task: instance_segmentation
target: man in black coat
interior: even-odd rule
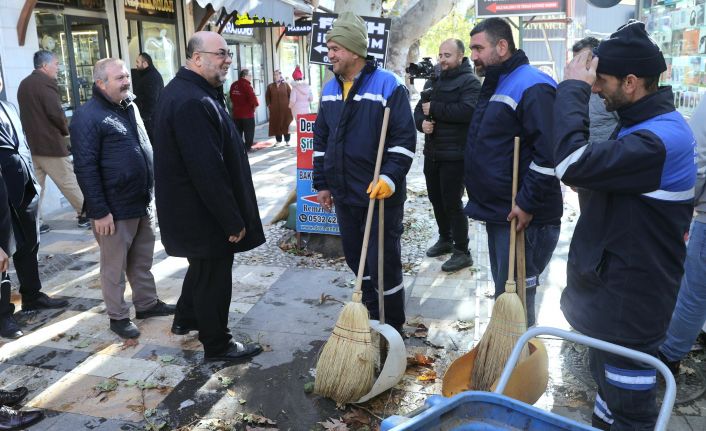
[[[0,168],[4,174],[4,182],[8,195],[15,245],[15,250],[12,254],[15,268],[20,284],[19,290],[22,297],[22,307],[23,311],[52,308],[62,308],[69,304],[67,300],[51,298],[41,291],[41,282],[39,277],[38,266],[39,233],[37,220],[39,189],[34,173],[30,150],[24,135],[20,119],[15,106],[0,100]],[[11,303],[4,307],[0,307],[0,335],[9,338],[17,338],[23,335],[12,315],[14,308]],[[2,88],[2,81],[0,81],[0,92]]]
[[[427,250],[427,256],[434,257],[453,252],[452,256],[442,266],[442,271],[453,272],[472,265],[473,261],[468,248],[468,222],[463,212],[462,198],[464,193],[463,175],[464,171],[464,149],[469,126],[480,91],[480,83],[473,73],[468,58],[464,57],[465,49],[462,40],[450,39],[443,42],[439,48],[439,64],[441,71],[439,75],[427,81],[422,97],[415,107],[414,115],[417,129],[425,134],[424,169],[429,199],[432,204],[439,233],[439,240]]]
[[[149,54],[143,52],[138,55],[136,62],[137,76],[134,87],[135,103],[139,110],[149,137],[153,140],[153,122],[152,117],[159,98],[160,94],[164,87],[164,82],[162,77],[158,70],[154,67],[152,59]]]
[[[124,301],[125,278],[130,282],[137,319],[174,314],[175,306],[166,304],[158,298],[155,281],[151,271],[155,241],[154,222],[152,206],[153,172],[151,145],[130,92],[130,77],[124,64],[120,59],[108,58],[97,61],[93,69],[94,84],[92,98],[74,112],[70,128],[76,175],[84,196],[87,216],[92,220],[93,233],[100,248],[100,274],[101,288],[110,322],[110,329],[123,338],[136,338],[140,335],[139,328],[130,320],[129,305]]]
[[[186,52],[187,64],[164,89],[155,113],[155,138],[153,144],[155,159],[156,202],[163,244],[168,255],[188,258],[189,262],[171,332],[181,335],[198,329],[206,360],[232,360],[253,356],[263,351],[259,344],[235,342],[227,326],[232,292],[232,266],[234,253],[250,250],[264,243],[265,239],[259,213],[246,149],[225,107],[221,89],[232,60],[232,54],[221,36],[213,32],[196,32],[189,41]]]

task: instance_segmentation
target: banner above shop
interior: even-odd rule
[[[368,33],[368,55],[374,57],[379,67],[384,68],[386,59],[389,33],[391,25],[391,20],[386,18],[369,17],[364,16],[360,17],[366,22]],[[315,12],[312,19],[313,35],[310,47],[310,52],[309,59],[310,63],[326,65],[330,64],[327,54],[328,50],[326,44],[325,35],[332,27],[334,21],[338,14],[328,13],[317,13]]]
[[[294,10],[291,5],[280,0],[195,0],[198,5],[205,9],[210,5],[214,11],[219,11],[221,8],[228,14],[238,13],[233,25],[239,27],[251,27],[284,26],[293,25],[294,21]]]
[[[171,19],[176,19],[174,0],[124,0],[125,13],[130,14]]]
[[[476,0],[476,9],[478,17],[488,17],[525,16],[555,14],[566,12],[566,0]]]
[[[80,9],[98,11],[105,11],[105,0],[40,0],[44,3],[53,4]]]
[[[306,20],[300,19],[295,22],[294,25],[288,26],[286,28],[286,36],[304,36],[309,34],[312,30],[312,23],[310,20]]]

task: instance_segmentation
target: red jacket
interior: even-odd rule
[[[256,108],[259,104],[257,97],[256,97],[251,84],[247,79],[242,78],[232,84],[230,88],[230,96],[232,104],[232,114],[234,119],[254,118]]]

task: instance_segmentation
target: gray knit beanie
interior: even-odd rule
[[[326,34],[326,42],[332,41],[339,44],[354,53],[364,58],[367,56],[368,39],[367,32],[367,27],[364,21],[357,15],[351,12],[343,12],[335,20],[331,29]]]

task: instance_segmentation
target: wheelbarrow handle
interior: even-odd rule
[[[535,327],[527,330],[520,338],[516,344],[507,362],[496,387],[495,393],[502,394],[517,363],[524,345],[539,335],[549,335],[557,337],[631,359],[645,363],[656,368],[664,377],[666,384],[666,389],[655,427],[655,431],[666,431],[676,395],[676,384],[672,374],[666,365],[656,357],[621,346],[576,333],[550,327]]]

